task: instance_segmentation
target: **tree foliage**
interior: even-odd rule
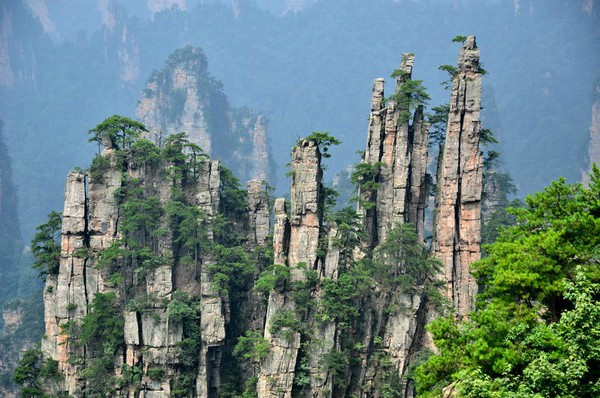
[[[420,397],[436,397],[442,388],[453,383],[463,397],[594,397],[600,395],[600,326],[600,169],[594,167],[589,188],[576,184],[566,184],[562,178],[542,191],[526,198],[526,207],[512,209],[518,224],[503,231],[496,243],[486,246],[488,256],[473,265],[473,272],[483,291],[478,297],[477,307],[468,320],[459,321],[451,317],[440,318],[428,326],[440,351],[417,369],[415,376]]]
[[[147,130],[143,124],[123,116],[115,115],[106,119],[88,132],[91,136],[88,142],[97,142],[99,146],[102,145],[106,146],[109,145],[116,149],[123,149],[130,148],[131,146],[140,135],[141,132],[146,132]]]
[[[412,112],[420,106],[425,106],[430,99],[430,97],[422,83],[422,80],[408,80],[401,82],[396,92],[387,99],[395,101],[400,113],[398,123],[404,123],[409,122]]]
[[[342,142],[338,139],[334,137],[327,132],[314,131],[309,135],[303,139],[307,141],[312,141],[316,143],[320,150],[323,158],[328,158],[332,155],[328,153],[329,149],[332,145],[340,145]]]
[[[48,215],[48,221],[40,225],[36,228],[37,231],[31,242],[31,248],[35,261],[33,267],[39,270],[41,277],[50,274],[57,274],[59,270],[59,264],[61,252],[60,240],[61,236],[62,214],[53,210]]]
[[[449,103],[447,103],[441,105],[433,107],[431,109],[433,113],[429,114],[427,118],[430,125],[430,137],[429,146],[438,145],[444,143],[445,139],[448,120],[448,116],[450,109]]]

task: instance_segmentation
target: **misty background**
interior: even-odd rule
[[[415,52],[414,79],[422,79],[431,97],[429,108],[447,102],[449,94],[441,85],[448,75],[437,67],[443,64],[455,65],[458,45],[451,40],[458,35],[476,34],[485,71],[483,94],[483,126],[494,130],[504,170],[512,176],[521,196],[532,193],[560,176],[576,182],[588,167],[589,132],[593,103],[600,95],[596,88],[600,82],[600,4],[593,0],[410,0],[234,0],[230,1],[188,0],[1,0],[0,5],[0,118],[3,122],[3,164],[11,164],[14,184],[3,185],[4,206],[18,211],[18,218],[2,216],[2,234],[9,254],[3,255],[1,267],[4,282],[0,303],[19,297],[28,298],[42,286],[32,269],[26,247],[36,228],[51,210],[62,211],[65,175],[76,166],[87,168],[97,147],[88,143],[87,131],[113,113],[135,118],[135,109],[151,71],[159,69],[174,50],[190,45],[202,48],[208,59],[208,72],[223,83],[223,90],[231,106],[247,106],[266,115],[272,157],[276,165],[276,194],[286,191],[290,183],[285,175],[290,149],[297,139],[314,131],[327,131],[344,142],[332,150],[327,180],[360,158],[354,152],[364,148],[373,78],[384,77],[388,80],[387,95],[392,93],[391,72],[398,67],[403,52]]]

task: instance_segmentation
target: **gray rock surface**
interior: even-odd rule
[[[437,178],[436,219],[434,230],[433,250],[444,266],[445,295],[455,307],[459,316],[466,316],[473,307],[477,287],[473,277],[469,274],[469,265],[480,258],[481,224],[481,207],[483,160],[479,145],[482,74],[479,69],[479,53],[474,36],[469,36],[463,44],[459,54],[457,72],[452,81],[450,104],[446,139]]]

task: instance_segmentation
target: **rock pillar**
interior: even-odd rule
[[[482,165],[482,154],[479,148],[479,141],[482,74],[479,67],[479,53],[474,36],[469,36],[463,44],[459,54],[457,72],[453,79],[447,128],[447,134],[437,179],[438,194],[436,198],[436,223],[434,227],[434,235],[433,250],[436,257],[442,261],[444,267],[445,293],[455,308],[459,316],[466,316],[472,308],[477,291],[477,286],[469,271],[470,264],[480,258],[481,225]]]

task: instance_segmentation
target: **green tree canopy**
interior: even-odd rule
[[[36,228],[36,233],[31,242],[31,248],[35,261],[33,267],[39,270],[42,277],[48,274],[54,274],[58,273],[61,250],[60,243],[62,214],[53,210],[48,215],[48,221],[40,225]]]
[[[473,264],[472,270],[483,291],[478,297],[477,308],[468,320],[458,321],[451,316],[437,319],[429,327],[439,351],[416,370],[415,375],[419,397],[438,397],[443,388],[453,383],[460,397],[598,397],[600,391],[600,170],[594,165],[589,188],[578,184],[566,184],[564,178],[554,182],[543,191],[527,198],[525,207],[512,210],[518,224],[504,230],[496,242],[486,247],[487,257]]]
[[[328,158],[331,156],[328,152],[330,145],[338,145],[342,143],[340,140],[334,137],[327,132],[314,131],[309,135],[303,139],[309,141],[314,141],[319,147],[324,158]]]
[[[124,149],[130,147],[140,135],[140,133],[148,131],[145,126],[141,123],[125,117],[117,115],[113,115],[102,122],[88,132],[91,136],[88,142],[96,142],[100,145],[109,146],[116,149]]]

